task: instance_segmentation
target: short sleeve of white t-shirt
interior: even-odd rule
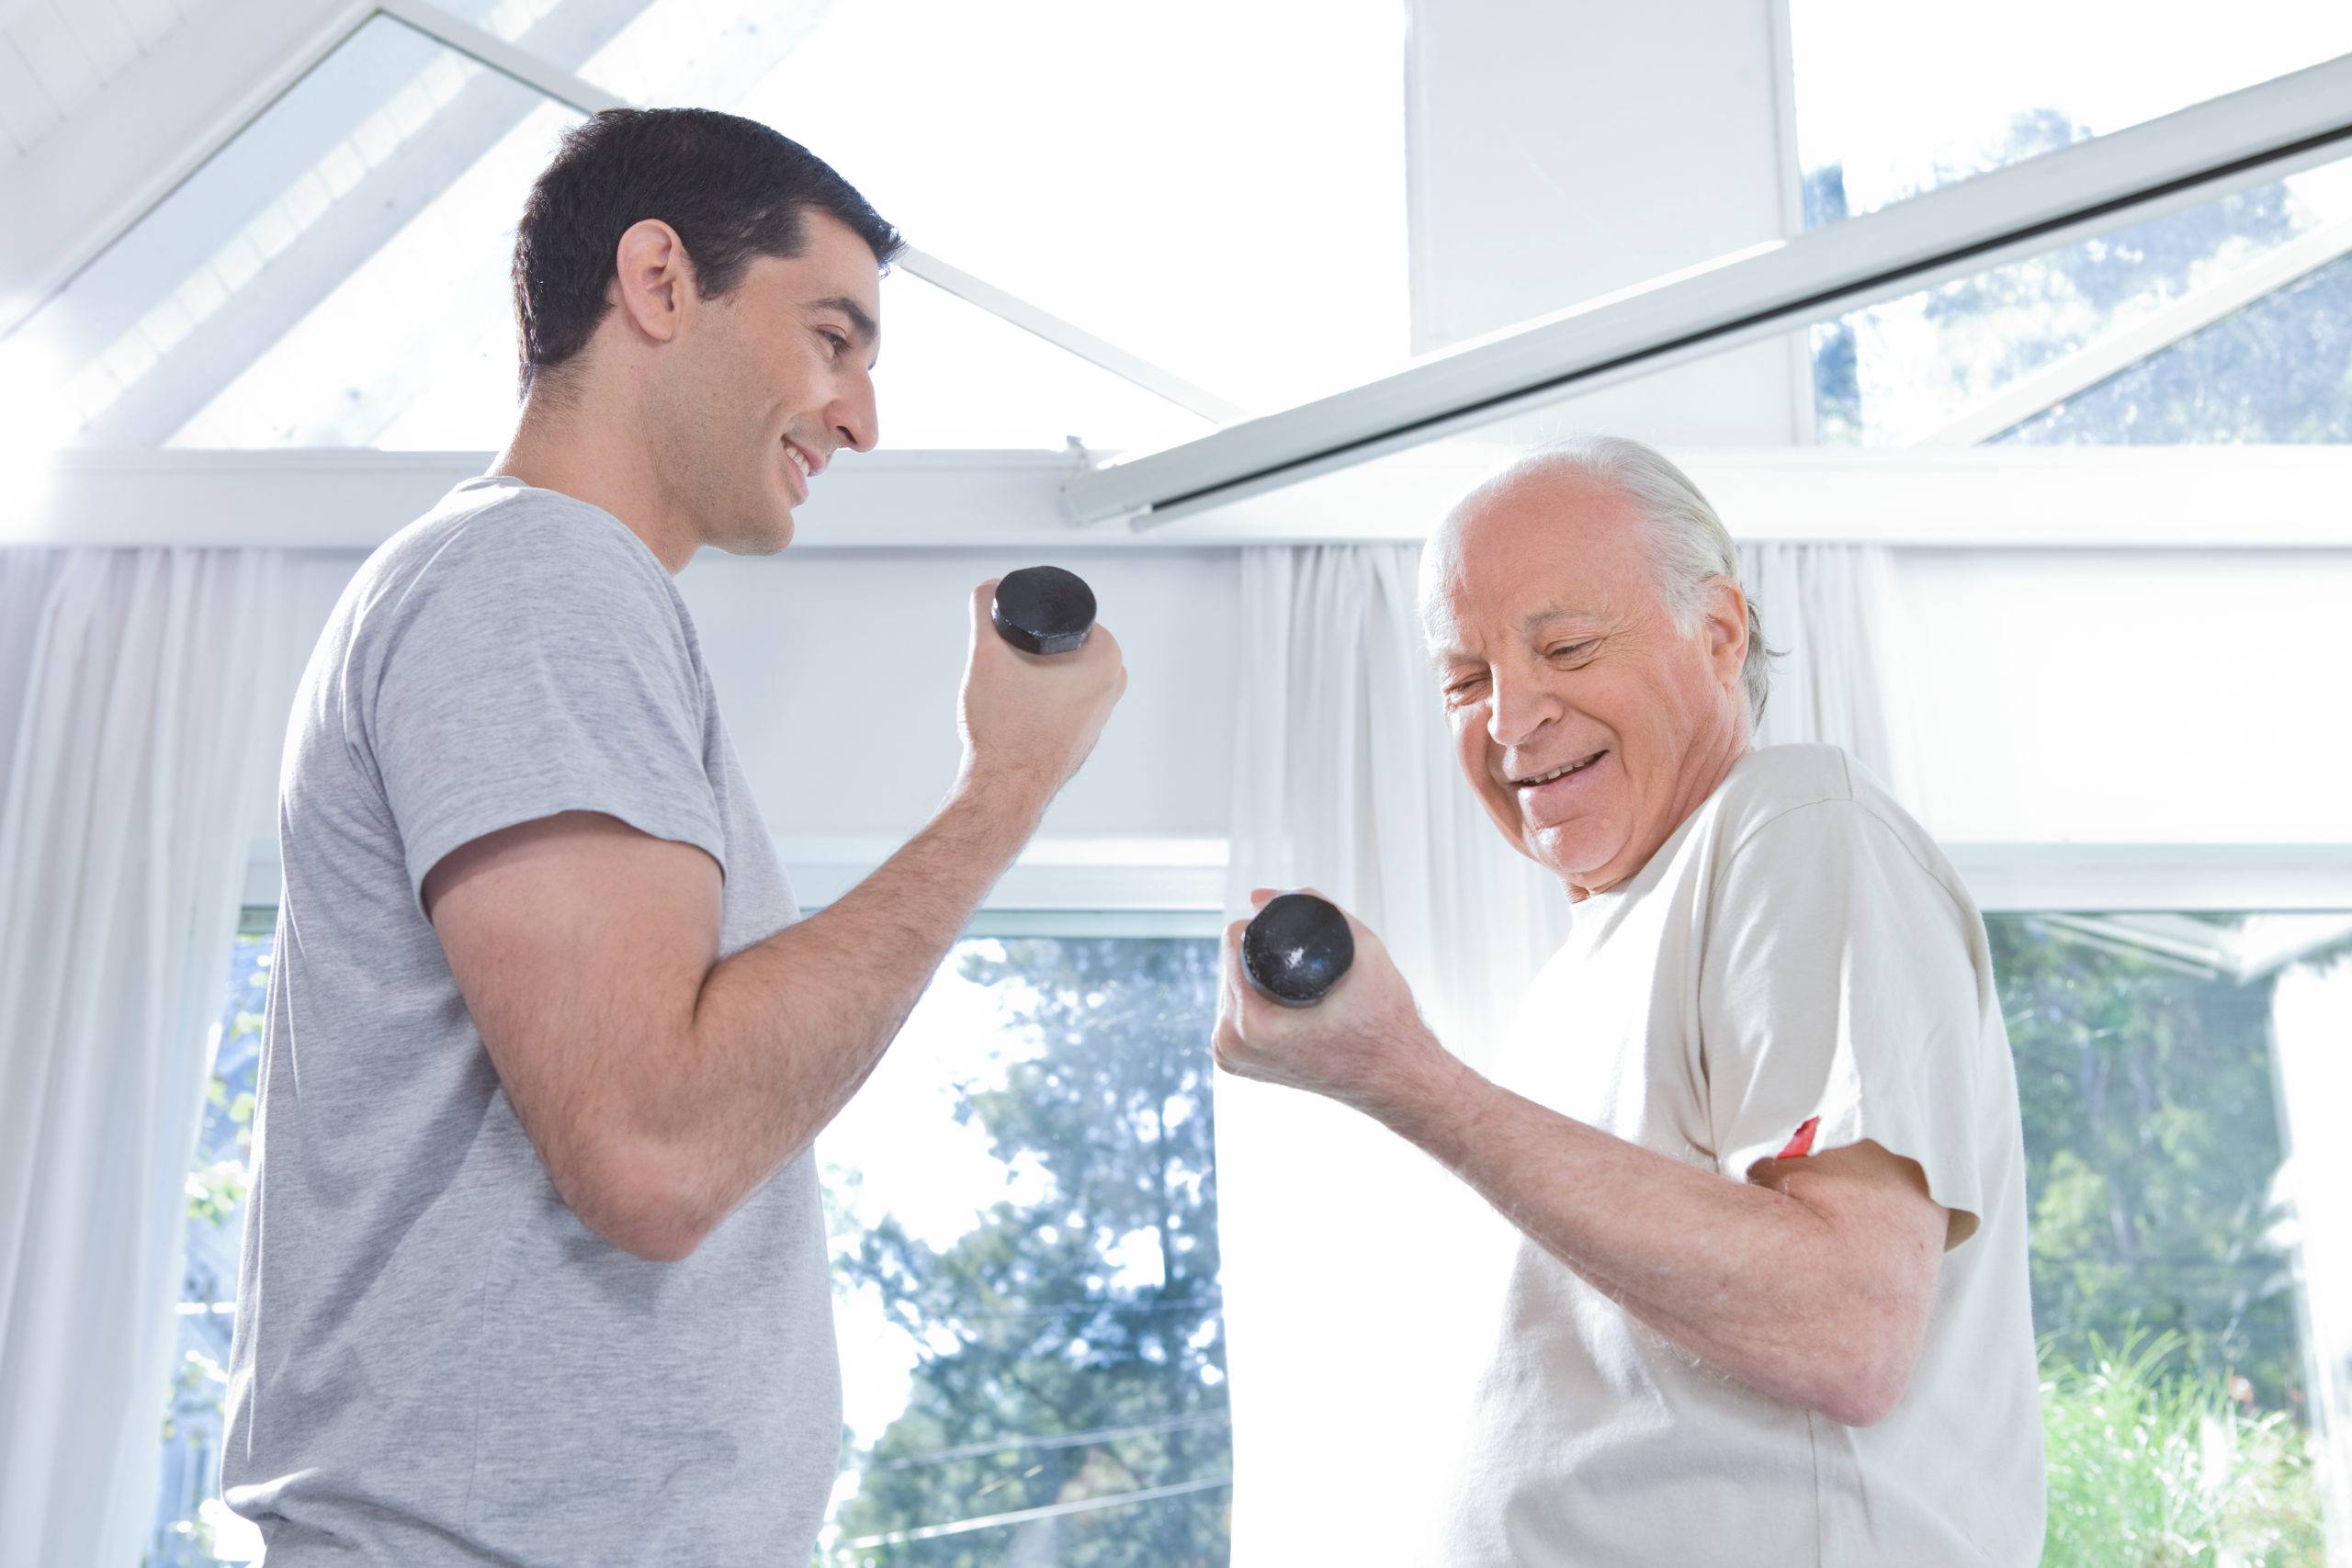
[[[1984,1212],[1982,1042],[1978,970],[1970,959],[1983,941],[1979,922],[1882,817],[1854,799],[1831,799],[1790,807],[1755,827],[1732,849],[1716,883],[1699,986],[1706,1107],[1720,1173],[1744,1179],[1754,1164],[1779,1156],[1800,1127],[1816,1118],[1813,1154],[1869,1140],[1920,1166],[1934,1201],[1951,1212],[1948,1247],[1974,1235]]]

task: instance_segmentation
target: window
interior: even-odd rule
[[[827,1561],[865,1564],[999,1563],[1018,1550],[1055,1563],[1155,1567],[1226,1562],[1231,1462],[1219,1283],[1209,1050],[1218,950],[1211,917],[989,915],[958,943],[881,1066],[818,1145],[831,1232],[845,1391],[845,1466],[827,1538]],[[164,1423],[164,1469],[147,1568],[204,1568],[258,1557],[258,1536],[216,1500],[219,1459],[273,911],[252,910],[238,938],[201,1134],[188,1186],[187,1272],[178,1315],[183,1360]]]
[[[232,1331],[263,1026],[273,948],[274,910],[247,909],[232,950],[228,1001],[213,1039],[213,1068],[187,1189],[186,1268],[177,1314],[178,1358],[163,1430],[164,1451],[155,1524],[145,1568],[189,1568],[253,1561],[262,1554],[257,1531],[227,1511],[217,1496],[229,1358]]]
[[[2346,1244],[2346,1189],[2324,1187],[2327,1152],[2310,1145],[2336,1134],[2321,1107],[2287,1092],[2319,1061],[2340,1054],[2352,973],[2352,920],[2340,916],[1996,915],[1986,921],[2018,1070],[2027,1149],[2032,1300],[2042,1359],[2050,1496],[2049,1564],[2203,1561],[2312,1564],[2324,1560],[2326,1446],[2346,1435],[2325,1393],[2347,1348],[2333,1337],[2347,1305],[2334,1258]],[[2336,1037],[2322,1038],[2278,1006],[2282,988],[2329,987]]]
[[[831,1215],[851,1451],[826,1541],[826,1561],[882,1567],[1026,1562],[1151,1568],[1227,1562],[1231,1462],[1219,1281],[1208,1039],[1215,1010],[1217,942],[1209,936],[1026,935],[964,940],[872,1079],[819,1142]]]

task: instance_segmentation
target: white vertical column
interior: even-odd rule
[[[1784,0],[1659,0],[1641,6],[1561,5],[1525,0],[1412,0],[1407,116],[1414,350],[1425,353],[1797,231],[1801,225]],[[1495,428],[1513,440],[1589,430],[1629,434],[1668,446],[1775,445],[1811,440],[1809,380],[1802,334],[1739,350]]]
[[[2324,1494],[2329,1561],[2352,1561],[2352,1140],[2343,1136],[2342,1120],[2352,1108],[2352,958],[2340,958],[2326,969],[2301,964],[2279,974],[2272,1004],[2274,1050],[2286,1139],[2291,1163],[2310,1411]]]

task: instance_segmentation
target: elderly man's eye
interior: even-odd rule
[[[1555,647],[1549,651],[1549,656],[1554,658],[1577,657],[1589,650],[1594,645],[1595,639],[1588,639],[1583,641]]]
[[[1474,675],[1449,683],[1445,688],[1445,694],[1448,700],[1458,702],[1471,697],[1486,684],[1485,675]]]

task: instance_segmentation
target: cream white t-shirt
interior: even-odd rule
[[[1860,1429],[1751,1391],[1675,1348],[1523,1237],[1515,1245],[1443,1530],[1446,1568],[1662,1565],[2028,1564],[2038,1560],[2044,1524],[2042,1450],[2027,1270],[2022,1144],[2015,1077],[1981,916],[1946,858],[1879,784],[1835,747],[1784,745],[1750,753],[1633,879],[1576,906],[1572,936],[1530,987],[1496,1076],[1507,1087],[1567,1116],[1735,1181],[1817,1116],[1815,1154],[1867,1139],[1917,1162],[1952,1219],[1923,1353],[1904,1395],[1883,1422]]]

